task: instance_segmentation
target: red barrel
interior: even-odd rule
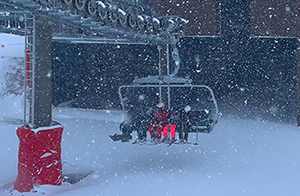
[[[46,184],[51,185],[61,185],[63,178],[62,174],[61,151],[61,143],[63,128],[61,124],[54,122],[51,127],[43,127],[36,129],[32,129],[27,126],[22,126],[17,129],[17,135],[20,141],[19,145],[18,164],[18,174],[17,178],[14,183],[14,189],[20,192],[28,192],[32,189],[34,185],[42,185]]]

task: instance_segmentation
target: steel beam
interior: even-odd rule
[[[135,43],[158,45],[171,44],[173,31],[177,29],[176,26],[180,27],[182,20],[173,20],[173,16],[166,16],[166,21],[161,23],[160,23],[159,18],[161,16],[156,15],[152,7],[137,0],[118,0],[114,1],[110,0],[104,0],[106,7],[104,11],[108,13],[113,12],[121,17],[125,17],[125,19],[127,26],[122,25],[121,22],[114,22],[109,19],[103,20],[96,16],[91,15],[85,11],[79,11],[73,6],[66,5],[61,0],[44,1],[22,0],[17,0],[13,1],[7,0],[0,0],[0,22],[9,18],[12,18],[11,13],[20,14],[15,12],[22,12],[27,11],[39,16],[49,18],[55,21],[59,24],[76,29],[73,33],[69,32],[70,39],[79,32],[83,32],[87,36],[86,39],[97,37],[103,39],[127,39],[126,43],[137,44]],[[128,26],[127,18],[130,14],[134,14],[137,18],[141,18],[142,22],[145,26],[146,29]],[[161,24],[165,24],[172,20],[172,24],[171,27],[158,27]],[[59,28],[53,28],[53,34],[60,33]],[[92,5],[95,9],[100,5],[98,1]],[[159,30],[157,32],[152,30],[155,25]],[[14,29],[8,29],[4,31],[14,32]],[[111,5],[116,8],[112,9],[107,5]],[[127,9],[127,8],[133,11],[123,11]],[[68,41],[67,35],[63,37]],[[74,5],[75,0],[71,1]],[[18,32],[19,35],[22,32]]]

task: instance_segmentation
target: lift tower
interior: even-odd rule
[[[25,76],[24,89],[25,93],[24,112],[24,125],[18,128],[17,133],[20,140],[19,151],[18,176],[13,187],[20,192],[29,192],[35,184],[61,185],[63,179],[61,171],[62,167],[60,154],[61,150],[60,144],[63,128],[60,124],[52,121],[52,41],[56,41],[68,43],[91,43],[114,44],[151,44],[160,46],[160,74],[166,75],[167,45],[173,44],[174,40],[178,40],[178,35],[182,34],[186,20],[176,16],[158,16],[152,6],[140,0],[58,0],[0,0],[0,31],[17,34],[25,36]],[[44,157],[45,153],[51,155]]]

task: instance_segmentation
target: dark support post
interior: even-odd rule
[[[35,186],[46,185],[53,185],[58,186],[62,184],[63,179],[61,157],[61,143],[63,130],[63,126],[57,122],[52,122],[52,29],[51,20],[43,17],[35,16],[28,18],[32,20],[32,23],[28,22],[27,30],[33,32],[26,38],[36,40],[26,43],[34,50],[30,50],[34,54],[31,59],[32,67],[29,71],[34,73],[30,79],[30,85],[33,89],[33,95],[30,99],[30,109],[33,105],[33,119],[31,115],[30,121],[34,120],[32,128],[29,124],[25,124],[17,129],[17,135],[19,139],[18,168],[18,174],[17,178],[14,182],[14,189],[20,192],[30,192]]]
[[[168,63],[168,58],[167,51],[168,53],[167,46],[168,45],[162,45],[158,46],[160,47],[159,51],[160,53],[159,58],[160,56],[159,62],[160,60],[160,69],[159,73],[163,76],[167,75]],[[167,106],[168,104],[168,89],[166,88],[162,88],[161,90],[161,94],[162,100]]]
[[[162,45],[160,46],[161,48],[161,53],[160,57],[161,59],[160,58],[161,66],[161,74],[163,75],[167,75],[167,45]]]
[[[36,16],[36,50],[35,58],[36,56],[35,63],[35,81],[34,112],[34,120],[36,128],[46,126],[50,126],[52,121],[52,23],[49,19],[42,17]]]
[[[300,45],[299,41],[297,47],[296,51],[297,59],[298,67],[297,65],[298,69],[297,84],[298,95],[297,99],[298,97],[298,104],[297,119],[297,125],[299,128],[300,124],[300,46],[298,45]]]

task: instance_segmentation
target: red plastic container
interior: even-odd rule
[[[34,185],[42,185],[46,184],[51,185],[61,185],[63,178],[62,174],[61,151],[61,143],[63,128],[61,124],[53,122],[51,127],[43,127],[36,129],[32,129],[27,126],[22,126],[17,129],[17,135],[20,141],[19,145],[18,164],[18,174],[17,178],[14,183],[14,189],[20,192],[28,192],[32,189]]]

